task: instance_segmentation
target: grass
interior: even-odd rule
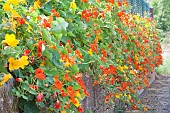
[[[158,67],[157,67],[155,71],[160,75],[168,75],[169,74],[170,76],[170,58],[166,58],[168,59],[164,59],[163,64]]]

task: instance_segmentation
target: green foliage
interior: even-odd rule
[[[170,1],[168,0],[151,0],[151,5],[154,9],[154,17],[157,22],[157,26],[158,28],[163,30],[164,31],[170,31]]]

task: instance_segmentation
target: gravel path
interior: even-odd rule
[[[156,76],[156,79],[149,88],[146,89],[140,96],[141,102],[142,102],[141,104],[147,108],[147,111],[143,112],[145,111],[135,110],[128,110],[124,112],[127,113],[170,113],[170,75],[168,76]]]
[[[141,100],[142,104],[148,108],[148,113],[170,113],[170,76],[157,76],[155,81],[154,82],[151,86],[151,87],[146,89],[141,96]]]

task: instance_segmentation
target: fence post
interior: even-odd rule
[[[154,17],[154,8],[150,8],[150,16],[152,19],[153,21]]]

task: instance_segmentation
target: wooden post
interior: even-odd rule
[[[6,82],[2,88],[0,88],[0,113],[19,113],[18,108],[18,99],[15,97],[9,94],[11,90],[14,85],[14,81],[15,80],[11,79],[7,82]]]
[[[154,17],[154,8],[150,8],[150,16],[152,19],[153,21]]]

